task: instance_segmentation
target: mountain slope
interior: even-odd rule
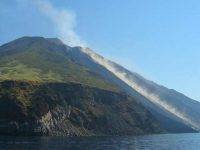
[[[153,103],[148,99],[138,92],[133,88],[127,84],[116,75],[114,71],[113,74],[111,69],[105,65],[106,63],[110,62],[110,61],[95,53],[92,50],[88,49],[84,49],[80,47],[74,47],[73,50],[68,53],[68,56],[72,59],[76,61],[76,63],[81,64],[92,70],[94,70],[99,74],[114,84],[115,84],[123,90],[128,93],[138,101],[138,102],[144,104],[147,109],[151,111],[151,112],[160,122],[162,127],[166,129],[169,132],[175,133],[180,132],[194,132],[194,130],[190,128],[192,127],[186,123],[181,119],[168,111],[167,111],[161,107]],[[98,58],[101,60],[100,63],[96,59]],[[120,65],[114,64],[118,66]],[[112,62],[111,62],[111,63],[115,64]]]
[[[139,75],[131,72],[119,65],[106,59],[87,48],[77,47],[70,47],[65,45],[58,39],[35,37],[24,37],[1,46],[0,49],[0,81],[10,80],[30,81],[36,81],[40,83],[64,83],[73,82],[79,84],[87,85],[91,87],[95,87],[112,92],[120,93],[125,92],[131,95],[134,102],[140,103],[148,109],[159,122],[160,126],[169,132],[194,132],[194,130],[199,130],[199,102],[194,101],[179,93],[173,90],[170,90],[151,81],[145,79]]]
[[[86,48],[82,48],[82,51],[89,55],[91,59],[111,72],[119,79],[125,82],[127,85],[122,85],[121,88],[123,88],[129,93],[133,96],[137,97],[138,100],[142,103],[153,113],[157,116],[157,119],[161,119],[160,121],[161,121],[165,118],[160,118],[160,114],[164,115],[164,116],[183,123],[184,124],[191,127],[196,130],[200,131],[200,124],[199,120],[200,116],[200,103],[187,97],[180,93],[174,90],[168,89],[144,78],[136,73],[131,72],[119,65],[111,61],[110,61],[95,53],[91,50]],[[143,98],[139,96],[139,95],[143,96]],[[119,83],[118,86],[120,86]],[[129,87],[127,87],[128,84]]]
[[[112,81],[112,78],[121,83],[125,84],[117,78],[105,68],[96,63],[78,47],[69,47],[65,45],[58,39],[51,39],[39,37],[24,37],[0,46],[0,134],[13,135],[70,135],[74,136],[91,135],[134,135],[139,134],[162,133],[165,131],[155,117],[133,97],[128,96],[122,88]],[[104,74],[98,73],[102,68],[103,70]]]

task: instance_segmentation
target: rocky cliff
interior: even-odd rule
[[[75,83],[48,83],[16,81],[4,81],[0,83],[0,134],[9,135],[56,135],[79,136],[102,135],[132,135],[156,133],[164,132],[160,127],[158,122],[144,107],[126,94],[124,93],[110,91]]]

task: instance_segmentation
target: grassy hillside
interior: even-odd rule
[[[24,37],[4,45],[0,47],[0,80],[25,80],[29,81],[50,82],[76,82],[92,86],[110,90],[118,90],[118,88],[105,79],[99,75],[93,70],[91,70],[77,63],[71,59],[68,55],[67,51],[71,51],[71,47],[66,46],[62,44],[56,39],[48,39],[37,37]]]

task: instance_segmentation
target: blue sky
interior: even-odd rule
[[[66,24],[74,32],[76,38],[82,42],[82,41],[99,53],[121,64],[131,70],[139,73],[151,80],[163,85],[177,90],[196,100],[200,100],[200,58],[200,2],[196,0],[185,1],[185,0],[123,0],[49,0],[48,3],[56,10],[55,13],[65,10],[73,17],[70,19],[76,23]],[[38,9],[38,7],[31,2],[35,0],[0,0],[0,45],[9,41],[25,35],[34,36],[57,37],[64,36],[60,34],[59,25],[55,23],[52,17]],[[65,17],[59,21],[64,25],[69,19]],[[68,19],[66,22],[62,20]]]

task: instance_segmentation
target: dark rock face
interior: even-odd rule
[[[156,119],[141,105],[134,100],[134,99],[123,93],[115,92],[91,87],[76,83],[46,83],[32,82],[10,81],[0,82],[0,134],[11,135],[58,135],[79,136],[102,135],[129,135],[146,134],[163,132],[160,127]]]

